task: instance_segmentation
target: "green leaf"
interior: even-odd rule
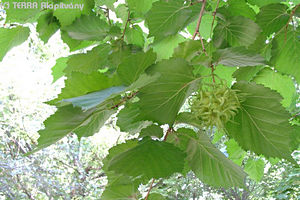
[[[53,81],[52,83],[56,82],[57,80],[65,75],[64,70],[67,66],[67,62],[69,58],[67,57],[62,57],[56,60],[56,62],[55,67],[54,65],[51,69],[52,71]]]
[[[239,82],[232,87],[236,90],[245,95],[245,99],[241,104],[241,108],[238,114],[234,117],[233,121],[228,122],[226,125],[227,134],[235,139],[243,149],[252,151],[258,154],[262,154],[267,157],[273,157],[284,158],[292,162],[294,162],[291,156],[291,153],[289,149],[292,129],[291,125],[289,123],[290,114],[281,106],[282,97],[278,93],[255,83]]]
[[[150,193],[149,198],[148,196],[148,200],[165,200],[166,198],[162,195],[158,193]]]
[[[248,159],[246,164],[245,167],[245,172],[247,172],[251,179],[252,179],[258,182],[262,180],[264,173],[264,169],[265,165],[263,160],[260,159],[256,160],[249,158],[251,159]]]
[[[171,36],[176,34],[187,26],[188,24],[194,20],[194,18],[199,12],[201,6],[197,5],[193,8],[188,5],[183,5],[183,1],[177,0],[171,0],[167,2],[162,0],[154,3],[151,9],[147,14],[146,18],[146,22],[149,28],[149,37],[155,36],[155,40],[160,40],[168,36]],[[198,12],[193,12],[195,7],[199,8]]]
[[[241,16],[236,16],[224,20],[220,20],[214,30],[214,34],[213,41],[216,47],[224,47],[228,46],[228,44],[231,46],[246,46],[246,47],[250,45],[254,42],[261,31],[258,25],[251,20]]]
[[[228,2],[228,6],[229,5],[227,9],[233,17],[234,16],[243,16],[250,19],[255,20],[255,13],[253,9],[244,1],[246,0],[229,0]]]
[[[264,65],[265,63],[265,59],[260,55],[255,52],[248,50],[244,47],[233,47],[229,48],[223,49],[218,49],[213,55],[214,66],[215,65],[220,64],[228,66],[237,66],[241,67],[250,66]]]
[[[296,95],[296,90],[294,82],[290,77],[286,76],[274,71],[269,68],[265,68],[259,72],[253,80],[255,82],[258,84],[261,84],[273,90],[276,90],[283,98],[282,102],[281,102],[283,106],[287,108],[292,104],[294,96]]]
[[[256,75],[257,73],[263,69],[263,66],[251,66],[249,67],[245,67],[239,68],[235,73],[234,71],[233,77],[236,78],[237,81],[242,81],[242,80],[250,82]]]
[[[131,44],[136,45],[140,47],[144,47],[145,39],[143,31],[139,26],[135,25],[131,28],[126,30],[125,35],[125,42],[126,40],[127,44]]]
[[[59,23],[55,16],[53,16],[53,12],[49,11],[47,12],[46,12],[42,15],[39,17],[38,22],[36,29],[39,34],[39,38],[45,43],[47,43],[51,36],[57,32],[57,31],[60,27]]]
[[[178,133],[176,141],[177,141],[180,148],[184,149],[187,155],[187,160],[190,167],[199,179],[208,184],[215,186],[221,187],[242,186],[244,185],[244,180],[246,175],[240,167],[225,157],[225,155],[216,148],[210,141],[207,135],[201,132],[197,133],[189,129],[181,129],[177,130],[177,134]]]
[[[130,10],[135,12],[139,14],[139,15],[143,15],[147,13],[151,8],[153,3],[159,0],[126,0],[127,3]]]
[[[93,135],[98,132],[105,123],[110,117],[110,116],[116,112],[116,110],[99,110],[101,111],[94,112],[85,123],[76,129],[74,131],[80,140],[83,137],[88,137]]]
[[[279,4],[272,4],[264,6],[261,8],[259,13],[256,18],[257,23],[261,28],[264,34],[268,36],[273,33],[278,31],[287,24],[290,17],[288,13],[287,12],[288,8],[286,5],[278,3]]]
[[[54,10],[54,16],[56,16],[62,26],[66,26],[72,24],[75,20],[77,18],[84,14],[85,15],[89,15],[94,7],[94,0],[72,0],[72,4],[75,6],[76,4],[79,5],[83,6],[81,10],[81,8],[75,8],[75,7],[72,9],[59,8]],[[70,5],[70,1],[68,0],[62,0],[58,3],[62,3]]]
[[[119,112],[117,116],[118,120],[117,120],[116,124],[120,129],[121,131],[131,133],[129,134],[134,134],[139,132],[144,128],[148,126],[153,123],[146,121],[135,121],[135,118],[139,115],[140,111],[139,106],[138,108],[137,104],[127,104],[124,109],[123,109]]]
[[[108,24],[103,20],[98,17],[93,15],[88,15],[90,16],[82,16],[75,21],[70,25],[63,28],[63,30],[67,32],[71,38],[78,40],[89,40],[93,41],[102,40],[106,37],[108,32],[110,28]]]
[[[182,112],[181,114],[180,112],[176,118],[176,124],[178,124],[182,123],[191,125],[199,129],[203,128],[203,126],[200,121],[196,118],[195,117],[191,112]]]
[[[92,45],[96,42],[90,41],[84,41],[76,40],[71,38],[66,31],[60,30],[61,32],[61,38],[63,41],[63,42],[67,44],[71,52],[87,47]]]
[[[111,50],[111,49],[110,45],[106,44],[102,44],[94,48],[86,53],[71,55],[68,60],[66,69],[63,71],[67,73],[75,72],[79,72],[87,74],[94,72],[107,66],[108,66],[108,56]]]
[[[283,1],[281,0],[247,0],[250,4],[259,6],[260,7],[270,4],[276,3],[280,3]]]
[[[157,138],[161,138],[163,135],[163,130],[160,126],[156,125],[152,124],[154,125],[151,125],[141,130],[139,137],[140,138],[142,138],[148,136],[152,137],[153,136]]]
[[[101,90],[112,87],[113,86],[117,86],[121,85],[121,83],[118,77],[114,76],[110,78],[99,72],[94,72],[90,74],[85,74],[77,72],[73,72],[68,78],[65,82],[65,86],[62,90],[61,94],[59,94],[57,98],[49,102],[50,103],[56,103],[64,99],[81,96],[91,92],[93,92]]]
[[[79,108],[73,107],[73,105],[66,105],[68,106],[59,107],[57,111],[47,119],[44,121],[45,129],[39,131],[38,145],[31,154],[32,153],[47,147],[55,143],[67,135],[71,133],[80,126],[85,124],[89,117],[94,111],[95,110],[90,110],[86,112],[84,112]]]
[[[208,40],[210,37],[211,27],[213,19],[213,16],[209,14],[204,14],[201,21],[201,25],[199,29],[200,35],[206,40]],[[191,35],[193,35],[195,31],[197,24],[197,20],[191,23],[191,24],[187,26],[187,29]],[[214,23],[214,25],[213,30],[216,25],[218,23]]]
[[[283,31],[278,35],[276,36],[274,42],[273,40],[272,56],[271,61],[274,65],[276,70],[294,76],[298,83],[300,83],[300,61],[299,57],[300,53],[300,37],[299,39],[300,31],[300,27],[296,30],[292,29],[293,28],[289,28],[285,31]]]
[[[117,95],[118,95],[125,90],[126,87],[122,86],[115,86],[117,87],[112,87],[102,90],[95,92],[90,93],[82,96],[70,98],[68,99],[63,99],[64,102],[69,102],[73,104],[75,106],[80,107],[84,110],[87,110],[95,107],[102,103],[110,97],[111,98]]]
[[[185,155],[180,149],[169,143],[163,142],[147,139],[143,139],[137,146],[130,149],[117,155],[111,159],[108,165],[108,170],[113,171],[118,174],[122,174],[134,177],[143,177],[143,179],[149,180],[152,178],[158,179],[159,178],[164,178],[169,176],[176,172],[180,172],[183,170]]]
[[[0,61],[2,61],[2,60],[8,51],[12,49],[12,48],[21,44],[25,41],[26,41],[29,36],[29,32],[30,32],[29,28],[20,26],[17,26],[17,27],[9,29],[5,28],[0,28],[0,47],[1,45],[0,54]]]
[[[147,74],[153,75],[159,72],[161,76],[154,82],[140,89],[138,96],[140,100],[137,104],[139,105],[140,109],[140,113],[137,119],[140,120],[148,120],[156,122],[160,124],[173,124],[179,110],[186,99],[193,91],[199,80],[194,78],[192,71],[192,67],[187,62],[180,58],[175,58],[168,60],[164,60],[158,63],[147,70]]]
[[[174,50],[178,45],[180,43],[184,41],[185,40],[183,36],[176,34],[178,35],[170,36],[169,36],[158,42],[154,43],[152,47],[154,52],[157,54],[157,60],[159,61],[163,59],[169,59],[172,55],[174,51]]]
[[[156,54],[151,50],[150,50],[145,53],[144,52],[140,52],[136,54],[133,54],[123,60],[117,69],[117,73],[124,84],[129,85],[136,81],[143,72],[151,65],[155,63],[156,59]]]
[[[231,139],[225,142],[226,148],[226,150],[229,156],[228,158],[238,165],[241,166],[243,161],[246,154],[246,153],[238,144],[235,140]]]
[[[4,6],[6,15],[6,23],[20,23],[22,24],[36,22],[36,21],[41,10],[42,10],[41,5],[42,2],[46,2],[43,0],[39,0],[31,1],[32,3],[32,9],[28,4],[28,7],[20,4],[24,3],[23,2],[12,0],[3,0],[1,1]],[[27,2],[25,3],[29,3],[31,2]],[[20,6],[19,8],[17,7]]]

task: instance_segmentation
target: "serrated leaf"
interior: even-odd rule
[[[152,46],[153,50],[157,55],[157,60],[159,61],[163,59],[169,59],[172,55],[174,51],[174,50],[178,45],[180,43],[184,41],[184,37],[181,37],[183,36],[176,34],[178,35],[170,36],[169,36],[160,41],[153,44]]]
[[[260,7],[264,6],[269,4],[280,3],[283,1],[281,0],[247,0],[250,4],[259,6]]]
[[[108,165],[108,170],[113,171],[118,174],[123,174],[128,176],[137,177],[142,177],[147,180],[149,180],[152,178],[162,178],[167,177],[171,175],[176,172],[180,172],[183,170],[185,154],[178,148],[173,145],[169,143],[163,142],[147,139],[143,139],[137,146],[117,155],[111,159]]]
[[[123,60],[117,69],[117,73],[124,84],[129,85],[136,81],[143,72],[151,65],[156,61],[156,54],[151,50],[150,50],[145,53],[144,52],[140,52],[136,54],[133,54]]]
[[[160,40],[168,36],[171,36],[176,34],[184,28],[191,22],[195,19],[194,18],[198,12],[193,12],[193,8],[188,5],[184,5],[184,1],[173,0],[166,2],[162,0],[154,3],[151,9],[147,14],[146,18],[146,22],[149,28],[149,37],[154,36],[156,40]],[[200,8],[197,4],[195,7]]]
[[[54,10],[54,17],[55,15],[58,19],[61,25],[62,26],[66,26],[72,24],[75,20],[77,18],[84,14],[85,15],[89,15],[94,7],[94,0],[72,0],[73,9],[71,9],[59,8]],[[69,5],[71,1],[67,0],[62,0],[58,3],[63,3]],[[83,7],[81,8],[75,8],[75,5],[80,5]]]
[[[63,71],[67,73],[75,72],[79,72],[87,74],[94,72],[107,66],[108,66],[108,56],[111,50],[111,49],[110,45],[106,44],[102,44],[94,48],[86,53],[71,55],[68,60],[66,69]]]
[[[261,84],[273,90],[275,90],[279,93],[280,93],[283,98],[282,102],[281,102],[283,106],[287,108],[292,104],[294,96],[296,95],[296,90],[294,82],[290,77],[286,76],[274,71],[269,68],[265,68],[258,73],[253,80],[255,82],[258,84]]]
[[[248,67],[244,67],[240,68],[236,71],[234,72],[233,77],[236,78],[237,81],[246,81],[250,82],[256,75],[257,73],[263,69],[263,66],[252,66]]]
[[[152,124],[152,122],[148,121],[135,121],[135,118],[139,115],[140,111],[139,107],[135,104],[127,104],[124,109],[123,109],[118,113],[117,118],[118,118],[116,124],[120,129],[121,131],[131,133],[129,134],[134,134],[139,132],[144,128]]]
[[[160,124],[173,124],[178,112],[185,100],[193,91],[199,80],[199,79],[194,78],[192,71],[192,66],[188,65],[186,61],[180,58],[173,58],[169,60],[164,60],[158,63],[147,70],[147,74],[153,75],[159,72],[160,77],[154,82],[140,89],[138,96],[140,100],[137,104],[139,105],[140,109],[140,113],[138,117],[137,116],[137,121],[142,120],[148,120],[156,122]]]
[[[148,136],[152,137],[161,138],[163,135],[163,130],[160,126],[156,125],[152,124],[154,125],[151,125],[141,130],[139,137],[140,138],[142,138]]]
[[[241,166],[243,161],[246,154],[246,153],[237,143],[237,142],[232,139],[229,140],[225,142],[226,148],[226,150],[229,156],[227,157],[231,160],[238,165]]]
[[[210,141],[207,135],[201,132],[197,133],[189,129],[180,129],[176,131],[178,132],[177,139],[178,144],[187,154],[187,159],[189,166],[193,171],[198,178],[204,182],[211,185],[220,187],[243,186],[244,184],[244,180],[246,175],[240,167],[225,157],[225,155],[216,148]]]
[[[213,55],[213,60],[215,65],[220,64],[228,66],[237,66],[241,67],[250,66],[264,65],[266,63],[264,58],[260,55],[255,52],[248,50],[244,47],[233,47],[229,48],[223,49],[218,49]]]
[[[118,77],[114,76],[110,78],[99,72],[94,72],[90,74],[85,74],[77,72],[73,72],[68,78],[65,82],[65,86],[62,90],[62,91],[58,96],[56,99],[50,101],[51,104],[56,103],[64,99],[66,99],[80,96],[84,95],[88,93],[94,92],[112,87],[113,86],[117,86],[121,85],[121,83]]]
[[[0,54],[0,61],[2,61],[2,60],[8,51],[12,49],[12,48],[21,44],[25,41],[26,41],[29,36],[29,33],[30,31],[28,27],[17,26],[17,27],[9,29],[7,28],[0,28],[0,47],[1,45]]]
[[[234,16],[243,16],[250,19],[255,20],[255,11],[249,6],[245,0],[229,0],[228,3],[229,7],[228,5],[227,9],[233,17]]]
[[[116,112],[116,110],[102,110],[95,112],[90,116],[88,121],[86,121],[84,125],[82,125],[78,128],[74,130],[74,134],[75,132],[79,140],[83,137],[88,137],[93,135],[98,132],[105,123],[110,117],[110,116]]]
[[[80,107],[84,110],[87,110],[95,107],[102,103],[110,97],[112,98],[113,97],[120,94],[122,91],[123,93],[126,87],[124,86],[115,86],[117,87],[112,87],[102,90],[95,92],[90,93],[85,95],[71,98],[67,99],[63,99],[64,102],[69,102],[73,104],[75,106]]]
[[[263,160],[260,159],[256,160],[250,158],[250,159],[247,160],[244,170],[247,172],[251,179],[252,179],[258,182],[263,178],[264,173],[264,169],[265,165]]]
[[[292,29],[294,28],[289,27],[286,31],[282,31],[280,34],[275,37],[275,39],[272,44],[273,45],[272,52],[272,56],[271,61],[274,65],[276,70],[294,76],[298,83],[300,83],[300,61],[299,57],[300,53],[300,37],[299,39],[300,31],[300,27],[296,30]]]
[[[131,44],[136,45],[140,47],[144,47],[145,39],[143,31],[139,26],[136,25],[131,28],[126,30],[125,35],[125,42],[126,40],[127,44]]]
[[[61,32],[61,38],[63,41],[63,42],[67,44],[71,52],[84,48],[85,48],[94,44],[96,42],[90,41],[84,41],[76,40],[71,38],[66,31],[60,30]]]
[[[50,11],[46,12],[42,15],[39,17],[38,22],[36,29],[39,34],[39,38],[45,43],[47,43],[51,36],[57,32],[57,31],[60,27],[59,23],[55,16],[53,16],[53,12],[48,12]]]
[[[267,157],[273,157],[284,158],[292,162],[296,162],[292,159],[289,146],[291,141],[291,133],[293,129],[289,123],[290,114],[281,106],[282,97],[278,93],[260,85],[256,85],[255,83],[248,83],[243,81],[236,83],[233,87],[233,89],[238,90],[238,93],[246,94],[245,100],[241,104],[241,109],[234,118],[233,121],[228,122],[226,125],[227,134],[235,139],[243,149],[252,151],[258,154],[262,154]]]
[[[260,9],[260,11],[256,17],[256,21],[257,23],[261,28],[263,32],[266,36],[268,36],[273,33],[278,31],[287,24],[290,17],[288,13],[287,12],[288,8],[286,5],[278,3],[279,4],[272,4],[264,6]]]
[[[51,68],[52,72],[53,81],[52,83],[56,82],[57,80],[65,75],[64,70],[67,66],[67,62],[69,58],[67,57],[62,57],[56,60],[56,64]]]
[[[128,5],[129,9],[139,14],[139,15],[143,15],[147,13],[151,8],[153,3],[159,0],[126,0],[126,1]]]
[[[45,129],[39,131],[38,146],[30,153],[33,153],[37,151],[47,147],[55,143],[67,135],[71,133],[77,128],[85,123],[88,118],[94,111],[95,110],[90,110],[86,112],[84,112],[79,108],[73,107],[73,105],[66,105],[68,106],[59,107],[57,111],[52,115],[44,121]]]
[[[92,15],[86,16],[84,15],[79,18],[70,25],[63,28],[63,30],[67,32],[70,37],[77,40],[88,40],[92,41],[103,40],[107,35],[110,29],[109,25],[103,20],[96,16]]]
[[[246,47],[250,45],[254,42],[261,31],[258,25],[251,20],[241,16],[235,16],[227,19],[221,20],[218,23],[214,30],[214,34],[213,41],[216,47],[227,47],[228,45],[233,46],[246,46]]]

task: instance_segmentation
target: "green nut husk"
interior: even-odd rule
[[[240,107],[240,102],[236,91],[229,88],[223,84],[214,84],[207,88],[200,88],[196,94],[192,96],[189,102],[191,109],[191,113],[193,113],[196,119],[200,120],[203,126],[204,127],[211,128],[215,126],[219,129],[223,129],[226,122],[228,122],[231,118],[235,116],[238,111]]]

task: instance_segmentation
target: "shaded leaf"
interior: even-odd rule
[[[157,125],[153,125],[155,124],[151,125],[141,130],[139,137],[140,138],[142,138],[148,136],[152,137],[153,136],[157,138],[161,138],[163,135],[163,129]]]
[[[36,29],[39,34],[40,39],[45,43],[47,43],[50,37],[57,32],[57,31],[60,27],[59,23],[55,16],[53,16],[53,12],[47,12],[45,13],[39,17],[38,22]]]
[[[256,75],[257,73],[263,69],[263,66],[251,66],[249,67],[244,67],[240,68],[236,71],[234,72],[233,77],[236,78],[237,81],[244,81],[242,80],[250,82]]]

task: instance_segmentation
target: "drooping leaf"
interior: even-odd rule
[[[67,44],[71,52],[87,47],[92,45],[96,42],[92,41],[82,41],[73,39],[69,36],[67,32],[61,29],[60,32],[61,30],[61,38],[63,41],[63,42]]]
[[[133,54],[123,60],[117,69],[117,72],[120,78],[123,82],[124,84],[129,85],[136,81],[143,72],[151,65],[156,61],[156,54],[151,50],[150,50],[146,52],[147,53],[142,52],[135,54]]]
[[[67,73],[75,72],[79,72],[88,74],[95,71],[108,66],[108,57],[110,50],[111,52],[111,48],[108,44],[104,44],[96,47],[86,53],[71,55],[67,63],[67,67],[64,71]]]
[[[153,3],[159,0],[126,0],[127,3],[130,10],[135,12],[139,14],[139,15],[143,15],[147,13],[151,8]]]
[[[56,60],[56,65],[51,68],[52,72],[53,79],[53,83],[57,81],[57,80],[65,75],[64,70],[67,66],[67,62],[69,58],[67,57],[62,57]]]
[[[246,154],[246,153],[237,143],[237,142],[232,139],[229,140],[225,142],[226,148],[226,150],[228,154],[228,158],[238,165],[241,166],[244,158]]]
[[[286,5],[278,3],[279,4],[271,4],[264,6],[261,8],[259,13],[256,18],[257,23],[261,28],[264,34],[268,36],[273,33],[278,31],[287,24],[290,17],[288,13],[287,12],[288,8]]]
[[[300,61],[299,57],[300,53],[300,40],[299,36],[300,34],[300,30],[299,26],[298,28],[299,29],[295,30],[294,29],[289,27],[286,31],[282,31],[279,35],[276,36],[274,42],[273,40],[272,56],[271,61],[274,65],[277,70],[283,73],[289,74],[293,76],[294,76],[298,83],[300,83]]]
[[[251,159],[248,159],[246,164],[245,167],[245,172],[247,172],[251,179],[252,179],[258,182],[263,178],[264,173],[264,169],[265,165],[263,160],[260,159],[256,160],[249,158]]]
[[[188,4],[184,5],[184,1],[178,0],[173,0],[166,2],[162,0],[154,3],[151,9],[147,14],[146,18],[146,22],[149,28],[149,37],[154,36],[156,40],[160,40],[168,36],[174,35],[180,31],[184,28],[191,22],[195,19],[194,18],[199,12],[201,6],[199,5],[194,6],[194,8],[189,6]],[[199,8],[198,12],[193,12],[195,7]]]
[[[38,22],[36,29],[39,34],[39,38],[45,43],[47,43],[49,39],[53,34],[57,32],[57,31],[60,27],[59,23],[55,16],[53,16],[53,12],[49,11],[47,12],[46,12],[42,15],[39,17]]]
[[[59,8],[54,10],[54,15],[59,21],[61,25],[62,26],[66,26],[72,24],[75,20],[75,19],[80,17],[82,15],[89,15],[94,7],[94,0],[72,0],[72,2],[73,8],[71,9]],[[62,3],[70,5],[70,1],[68,0],[62,0],[58,3]],[[80,6],[82,7],[77,7]]]
[[[227,47],[228,45],[233,46],[246,46],[246,47],[250,45],[254,42],[261,31],[258,25],[251,20],[247,18],[240,16],[235,16],[224,20],[220,20],[217,26],[215,27],[213,41],[217,48],[218,47]]]
[[[240,167],[225,157],[225,155],[216,148],[210,141],[207,135],[201,132],[196,133],[190,129],[178,129],[177,132],[175,143],[177,142],[180,147],[185,151],[187,155],[187,159],[189,166],[194,172],[199,179],[208,184],[215,186],[227,187],[234,186],[243,186],[245,177],[246,175]]]
[[[152,46],[153,50],[157,55],[157,60],[159,61],[163,59],[169,59],[172,55],[174,51],[174,50],[178,45],[180,43],[184,41],[184,38],[180,35],[175,35],[173,36],[169,36],[160,41],[153,44]]]
[[[117,76],[109,77],[108,77],[103,74],[99,72],[94,72],[90,74],[85,74],[77,72],[73,72],[65,81],[65,87],[61,90],[63,91],[59,94],[57,98],[49,102],[50,104],[56,103],[64,99],[66,99],[80,96],[84,95],[88,93],[94,92],[105,89],[115,86],[119,86],[122,85],[122,84]]]
[[[93,41],[102,40],[106,37],[108,32],[109,32],[109,25],[103,20],[96,16],[92,15],[86,16],[84,15],[79,18],[70,25],[63,28],[63,30],[67,32],[70,37],[77,40],[89,40]]]
[[[135,25],[131,28],[126,30],[125,37],[125,42],[126,40],[127,44],[131,44],[136,45],[140,47],[144,47],[145,39],[143,31],[140,27]]]
[[[174,58],[169,60],[164,60],[158,63],[147,70],[147,73],[151,75],[154,74],[159,73],[160,77],[154,82],[140,89],[138,96],[140,100],[137,104],[139,105],[140,109],[140,113],[137,119],[140,120],[148,120],[156,122],[160,124],[173,124],[178,112],[185,100],[193,91],[199,80],[199,79],[194,78],[192,71],[192,67],[184,60],[180,58]]]
[[[180,112],[176,118],[176,123],[178,124],[182,123],[191,125],[199,129],[201,129],[203,126],[199,120],[190,112],[182,112],[181,114]]]
[[[149,121],[139,121],[135,122],[135,118],[139,115],[140,111],[139,107],[135,104],[127,104],[125,108],[120,111],[117,116],[118,119],[116,124],[120,129],[121,131],[131,133],[129,134],[134,134],[139,132],[144,128],[153,123]]]
[[[111,159],[108,165],[108,170],[113,171],[118,174],[122,174],[134,177],[142,177],[146,180],[150,180],[152,178],[162,178],[167,177],[171,175],[176,172],[180,172],[183,170],[185,155],[180,149],[169,143],[152,140],[146,138],[141,141],[137,146],[117,155]]]
[[[71,133],[80,126],[85,124],[89,117],[93,112],[95,110],[90,110],[86,112],[84,112],[79,108],[73,107],[73,105],[65,105],[67,106],[59,107],[57,111],[52,115],[44,122],[45,127],[46,128],[39,131],[38,145],[31,154],[32,153],[47,147],[55,143],[67,135]]]
[[[269,68],[266,68],[262,70],[254,77],[253,81],[257,83],[257,84],[261,84],[273,90],[276,90],[283,98],[282,102],[281,102],[284,107],[288,108],[292,103],[294,97],[296,93],[296,90],[295,85],[293,81],[290,77],[286,76],[274,71]]]
[[[142,138],[148,136],[152,137],[153,136],[157,138],[161,138],[163,135],[163,129],[157,125],[153,125],[155,124],[151,125],[141,130],[139,137],[140,138]]]
[[[86,123],[82,125],[73,131],[75,132],[79,140],[83,137],[88,137],[93,135],[99,131],[100,129],[110,117],[110,116],[116,112],[116,110],[107,110],[103,109],[105,110],[100,110],[95,112],[90,116],[89,120],[85,122]]]
[[[265,63],[265,59],[260,55],[255,52],[250,51],[248,50],[244,47],[230,47],[232,48],[220,49],[219,49],[214,53],[213,58],[215,65],[220,64],[228,66],[237,66],[241,67],[250,66],[264,65]]]
[[[124,86],[114,86],[116,87],[111,87],[106,89],[95,92],[90,93],[82,96],[65,99],[62,100],[65,102],[69,102],[73,104],[75,106],[80,107],[84,110],[87,110],[93,108],[97,106],[106,100],[108,99],[106,98],[112,97],[116,95],[118,95],[125,90],[126,87]]]
[[[234,72],[233,77],[236,78],[237,81],[248,81],[248,82],[252,80],[256,75],[257,73],[263,69],[263,66],[251,66],[249,67],[244,67],[240,68],[236,71]]]
[[[21,44],[25,41],[26,41],[29,35],[30,30],[26,27],[18,26],[17,27],[9,29],[7,28],[0,28],[0,48],[1,46],[0,53],[0,61],[2,61],[2,60],[8,51],[12,49],[12,48]]]
[[[235,84],[232,88],[239,91],[239,93],[246,95],[245,100],[241,104],[241,108],[237,115],[234,117],[233,121],[228,122],[226,125],[227,134],[235,139],[243,149],[252,151],[258,154],[262,154],[267,157],[273,157],[284,158],[292,162],[295,162],[292,158],[289,146],[290,146],[291,133],[293,129],[289,123],[290,114],[281,106],[282,97],[278,93],[260,85],[256,85],[255,83],[248,83],[243,81]]]

